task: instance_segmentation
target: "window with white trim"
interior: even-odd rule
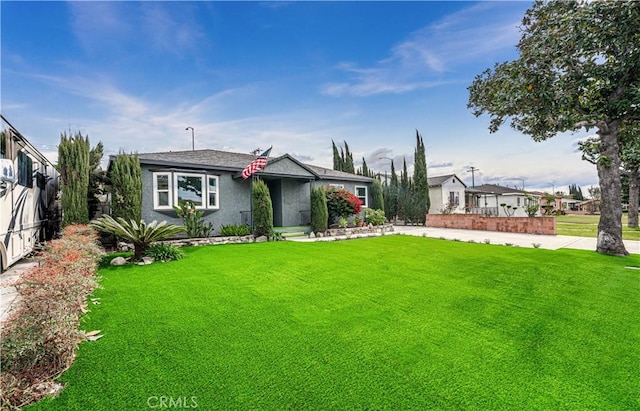
[[[204,208],[215,209],[219,209],[219,180],[218,176],[194,173],[170,172],[153,172],[153,181],[154,209],[171,209],[182,202],[189,201],[193,203],[199,210]]]
[[[344,189],[344,184],[328,184],[328,187],[331,188]]]
[[[208,199],[207,208],[218,208],[219,201],[218,182],[218,176],[208,176]]]
[[[172,182],[171,177],[171,173],[154,173],[153,176],[154,205],[154,209],[172,209],[171,192],[171,188]]]
[[[451,191],[450,193],[449,191],[449,204],[452,205],[459,206],[460,201],[459,196],[459,192],[455,191]]]
[[[362,203],[362,207],[367,207],[368,205],[367,198],[368,200],[367,191],[367,187],[365,186],[355,186],[355,195],[360,199]]]
[[[204,202],[203,192],[204,188],[204,175],[199,174],[181,173],[174,173],[174,204],[178,205],[182,202],[190,201],[198,208],[203,208],[205,203]]]

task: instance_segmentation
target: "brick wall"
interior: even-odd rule
[[[471,214],[452,214],[448,215],[440,214],[428,214],[426,217],[426,226],[430,227],[460,229],[505,232],[534,234],[555,235],[556,231],[555,217],[485,217],[481,215]]]

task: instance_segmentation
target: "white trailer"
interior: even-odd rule
[[[36,244],[41,241],[50,239],[57,233],[60,221],[59,205],[59,174],[51,162],[30,143],[4,116],[0,115],[1,120],[0,139],[0,273],[33,251]]]

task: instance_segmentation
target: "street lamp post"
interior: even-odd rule
[[[190,126],[189,126],[184,129],[186,130],[191,130],[192,138],[192,151],[195,151],[195,147],[194,132],[194,128]]]

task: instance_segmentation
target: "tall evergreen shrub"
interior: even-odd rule
[[[110,172],[110,176],[112,191],[112,214],[114,218],[120,217],[128,221],[132,220],[137,222],[141,220],[142,192],[142,186],[141,169],[138,156],[133,154],[128,155],[121,152],[115,159],[112,164]]]
[[[69,136],[65,133],[61,134],[61,138],[58,148],[58,163],[61,180],[63,219],[63,225],[76,224],[85,224],[89,222],[88,194],[90,165],[90,146],[88,136],[84,137],[81,133],[77,132],[74,136]]]
[[[422,137],[416,129],[416,142],[414,168],[413,178],[411,182],[411,198],[413,203],[411,209],[410,218],[413,222],[424,223],[428,211],[430,207],[429,189],[427,177],[427,171],[425,147]]]
[[[324,189],[321,186],[316,188],[312,188],[311,193],[311,228],[314,233],[327,231],[328,226],[328,211],[326,197]]]
[[[391,162],[391,176],[389,184],[385,186],[384,197],[385,208],[384,208],[387,219],[391,221],[397,217],[398,213],[398,192],[399,188],[398,179],[395,169],[393,160]]]
[[[380,210],[384,210],[385,208],[384,200],[383,195],[383,188],[381,183],[378,179],[374,179],[371,188],[371,197],[372,199],[370,208]]]
[[[273,230],[273,214],[272,203],[267,185],[262,180],[258,179],[253,182],[252,191],[253,210],[254,232],[255,236],[268,236],[272,234]]]

